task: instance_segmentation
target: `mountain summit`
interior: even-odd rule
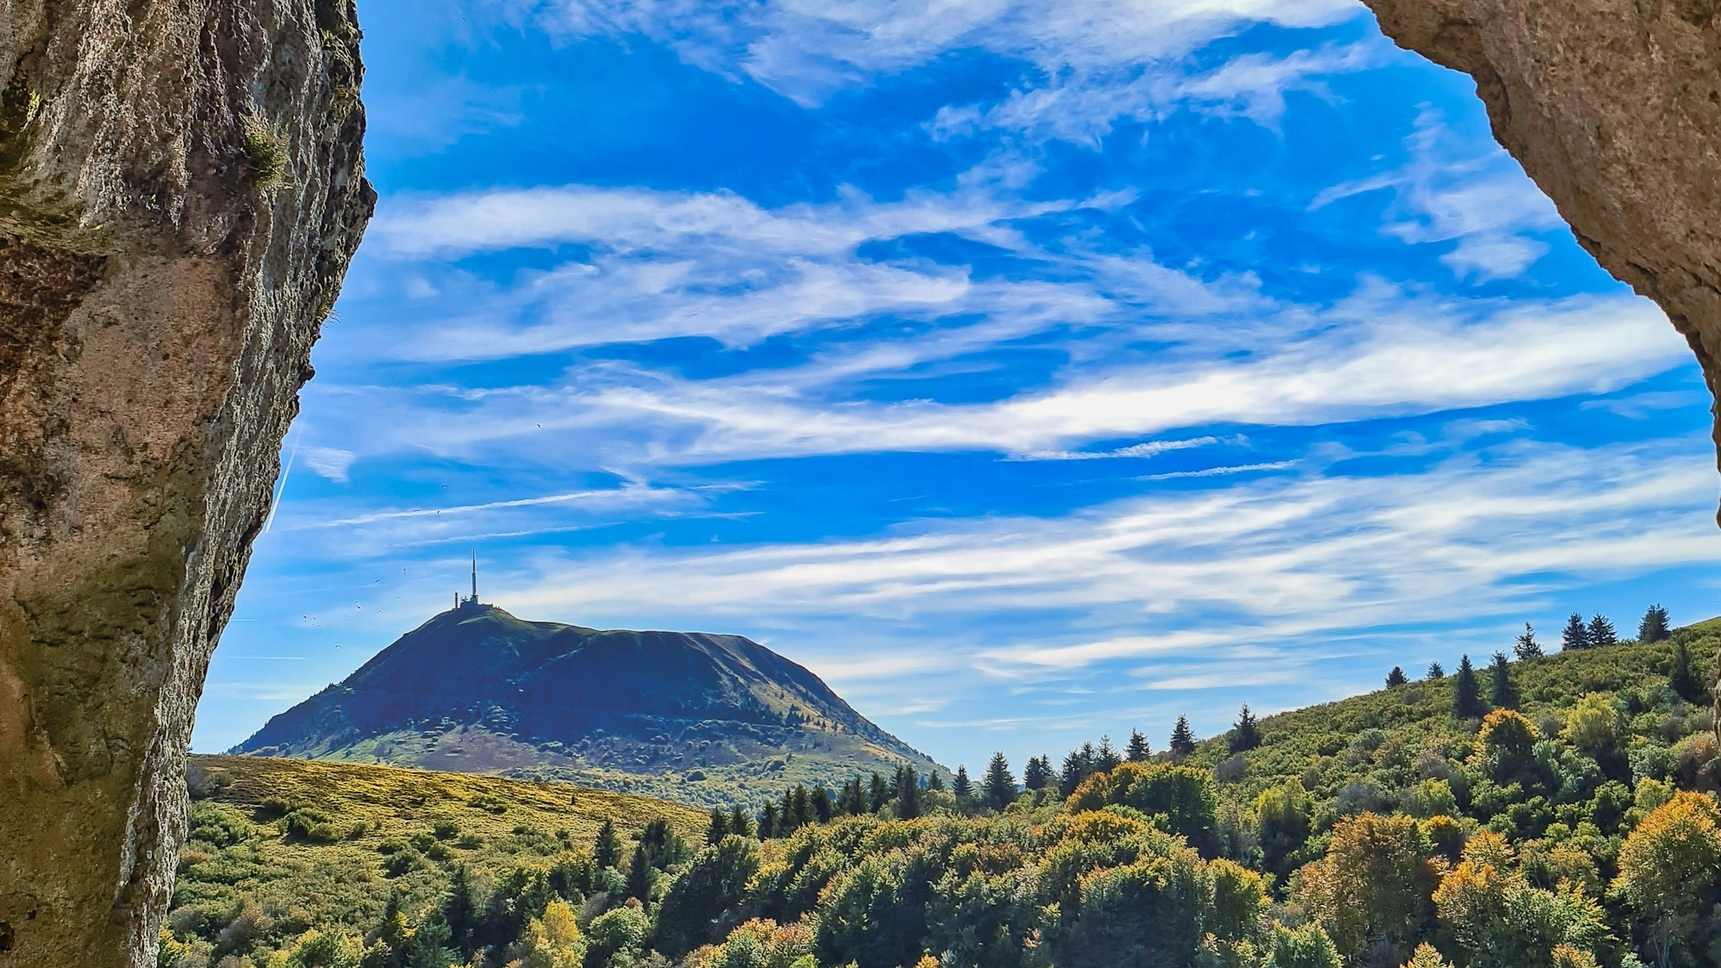
[[[693,803],[747,802],[779,794],[786,783],[817,782],[836,785],[857,771],[887,770],[905,761],[925,773],[933,762],[857,713],[809,670],[744,637],[718,634],[609,630],[522,620],[495,606],[465,601],[396,640],[350,676],[282,713],[231,752],[363,762],[574,781],[585,785],[634,790]]]

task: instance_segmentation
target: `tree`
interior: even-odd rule
[[[888,783],[878,772],[872,772],[869,791],[869,812],[876,812],[891,800],[891,794]]]
[[[1048,786],[1054,775],[1048,757],[1031,757],[1024,770],[1023,779],[1023,784],[1026,789],[1032,791],[1039,791]]]
[[[778,829],[778,812],[775,803],[767,802],[760,814],[758,822],[758,835],[761,840],[769,839],[779,835]]]
[[[1670,688],[1683,699],[1694,704],[1701,704],[1707,701],[1707,691],[1693,667],[1693,661],[1686,642],[1681,640],[1675,643],[1673,656],[1670,662],[1668,680]]]
[[[1205,856],[1213,856],[1216,847],[1217,799],[1209,772],[1197,768],[1159,763],[1155,764],[1125,764],[1108,773],[1096,773],[1082,783],[1068,803],[1070,812],[1099,810],[1111,805],[1128,806],[1147,815],[1163,814],[1164,822],[1158,825],[1168,832],[1180,835]]]
[[[1587,630],[1589,645],[1595,647],[1614,645],[1618,641],[1615,629],[1610,620],[1605,615],[1597,614],[1592,617]]]
[[[1078,750],[1072,750],[1064,757],[1059,778],[1059,796],[1066,799],[1071,796],[1080,784],[1090,773],[1089,765]]]
[[[941,777],[936,768],[928,777],[925,785],[927,790],[932,791],[943,791],[944,785]]]
[[[1229,751],[1234,754],[1254,749],[1262,744],[1257,727],[1257,719],[1246,704],[1244,704],[1228,738]]]
[[[964,765],[959,765],[952,784],[952,793],[959,800],[965,799],[972,796],[972,783]]]
[[[1436,661],[1430,663],[1425,675],[1425,678],[1429,680],[1442,680],[1445,676],[1445,671],[1440,662]]]
[[[1389,688],[1405,685],[1409,681],[1401,667],[1395,665],[1390,671],[1385,680],[1385,685]]]
[[[649,921],[642,907],[630,903],[611,910],[597,917],[590,922],[587,934],[587,955],[585,964],[594,968],[636,964],[645,947],[650,927]]]
[[[1592,644],[1589,636],[1589,632],[1580,614],[1575,612],[1570,614],[1568,621],[1562,633],[1562,650],[1566,651],[1588,649]]]
[[[1657,603],[1649,607],[1639,624],[1638,637],[1639,642],[1650,643],[1661,641],[1671,637],[1668,611]]]
[[[750,837],[754,835],[754,827],[740,806],[736,805],[731,810],[728,825],[729,833],[743,837]]]
[[[1540,643],[1536,640],[1534,630],[1531,624],[1526,621],[1524,633],[1517,636],[1514,646],[1514,653],[1520,661],[1544,657],[1544,653]]]
[[[705,836],[706,845],[713,845],[719,842],[730,832],[728,815],[719,807],[713,807]]]
[[[624,893],[626,897],[637,898],[643,905],[651,900],[651,890],[655,881],[649,856],[645,845],[641,843],[636,846],[627,868]]]
[[[744,901],[747,885],[760,868],[760,854],[756,843],[733,835],[700,851],[666,892],[658,915],[657,946],[667,956],[678,957],[702,944],[716,942],[725,936],[738,920],[736,914]]]
[[[1702,794],[1679,791],[1665,804],[1650,812],[1630,833],[1618,853],[1619,873],[1612,886],[1649,925],[1648,936],[1659,968],[1672,964],[1672,947],[1677,940],[1694,936],[1697,923],[1699,893],[1714,882],[1717,867],[1721,865],[1721,818],[1712,800]]]
[[[1145,762],[1151,753],[1150,747],[1147,738],[1138,730],[1132,730],[1130,738],[1126,748],[1126,759],[1130,762]]]
[[[1195,741],[1191,730],[1185,716],[1180,715],[1175,724],[1168,743],[1168,750],[1173,762],[1180,762],[1195,752]]]
[[[529,919],[520,941],[510,950],[516,960],[510,962],[524,968],[581,968],[587,946],[579,930],[574,910],[564,900],[554,899],[547,904],[542,916]]]
[[[1110,742],[1109,736],[1102,736],[1094,761],[1095,768],[1100,771],[1109,771],[1114,769],[1124,761],[1122,756],[1115,749]]]
[[[905,764],[898,767],[896,779],[896,818],[906,820],[918,817],[921,811],[919,786],[916,771],[910,766]]]
[[[622,845],[615,831],[614,824],[606,818],[601,825],[594,840],[593,853],[594,863],[600,868],[617,867],[621,860]]]
[[[1473,666],[1466,653],[1462,658],[1455,677],[1454,690],[1454,714],[1459,720],[1480,718],[1487,710],[1480,697],[1480,686]]]
[[[1016,794],[1015,780],[1009,769],[1009,765],[1002,752],[995,752],[989,763],[982,785],[983,794],[987,805],[996,810],[1002,810],[1015,800]]]
[[[1431,912],[1430,898],[1436,882],[1436,871],[1425,857],[1423,841],[1415,820],[1401,813],[1388,818],[1365,812],[1352,819],[1340,819],[1333,829],[1325,859],[1302,868],[1301,885],[1302,901],[1350,964],[1361,964],[1364,953],[1377,942],[1389,946],[1400,959],[1423,934]]]
[[[469,870],[465,864],[457,864],[452,872],[448,889],[440,906],[440,919],[449,931],[448,940],[464,957],[468,957],[477,949],[482,928],[482,906]]]
[[[1517,689],[1511,678],[1509,663],[1504,653],[1496,652],[1491,663],[1491,704],[1498,708],[1515,708],[1519,701]]]
[[[1300,781],[1293,779],[1278,786],[1268,788],[1257,797],[1254,804],[1257,821],[1257,838],[1263,857],[1263,867],[1282,882],[1296,866],[1296,857],[1307,841],[1312,828],[1311,822],[1313,805]]]

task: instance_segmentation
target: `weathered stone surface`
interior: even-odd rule
[[[1693,348],[1713,394],[1721,390],[1721,21],[1719,0],[1365,0],[1378,16],[1383,31],[1400,45],[1474,77],[1497,138],[1555,204],[1582,243],[1608,271],[1660,305]]]
[[[183,757],[208,661],[263,519],[283,437],[309,369],[309,353],[374,203],[362,171],[359,36],[349,0],[0,0],[0,965],[151,965],[184,823]]]

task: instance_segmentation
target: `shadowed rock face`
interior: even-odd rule
[[[280,441],[297,408],[297,391],[310,374],[309,353],[375,200],[362,172],[359,35],[349,0],[0,0],[0,846],[0,965],[151,965],[184,825],[183,759],[210,652],[227,617],[277,471]]]
[[[1659,304],[1693,348],[1713,394],[1721,390],[1721,18],[1721,1],[1702,0],[1367,0],[1388,37],[1435,62],[1471,74],[1489,114],[1495,136],[1555,204],[1580,241],[1609,272]]]

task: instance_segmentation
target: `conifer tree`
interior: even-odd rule
[[[1676,694],[1688,702],[1699,704],[1707,702],[1707,693],[1699,677],[1692,668],[1692,659],[1686,642],[1680,639],[1675,645],[1668,676],[1669,685]]]
[[[1512,680],[1508,660],[1503,652],[1496,652],[1491,663],[1491,703],[1495,708],[1506,709],[1515,709],[1519,702],[1518,692]]]
[[[649,903],[651,888],[653,884],[652,867],[647,854],[645,845],[641,842],[635,849],[628,866],[625,883],[625,896],[638,899],[642,904]]]
[[[1442,680],[1445,676],[1445,672],[1443,667],[1440,662],[1436,661],[1431,662],[1424,677],[1429,680]]]
[[[728,826],[730,833],[745,837],[751,837],[754,833],[753,826],[740,806],[736,805],[731,809]]]
[[[952,785],[952,793],[959,801],[971,797],[973,793],[972,783],[964,765],[959,765],[954,777]]]
[[[1195,741],[1191,730],[1185,716],[1180,715],[1175,724],[1168,743],[1168,750],[1173,761],[1179,763],[1195,752]]]
[[[761,840],[766,840],[778,836],[778,812],[775,804],[768,801],[761,812],[758,823],[758,835]]]
[[[1481,700],[1479,682],[1474,668],[1467,654],[1462,656],[1461,661],[1455,676],[1454,691],[1454,714],[1459,720],[1480,718],[1488,711]]]
[[[1526,621],[1524,633],[1517,636],[1514,645],[1515,656],[1521,661],[1543,657],[1544,654],[1539,642],[1537,642],[1532,625]]]
[[[815,786],[811,796],[811,804],[813,816],[819,823],[828,823],[836,812],[834,803],[827,788],[822,783]]]
[[[1016,784],[1006,759],[1001,752],[995,752],[990,761],[982,783],[982,791],[987,805],[995,810],[1002,810],[1016,799]]]
[[[1618,643],[1617,634],[1612,623],[1605,615],[1598,614],[1593,616],[1588,626],[1588,639],[1590,647],[1608,646]]]
[[[1638,634],[1638,641],[1646,643],[1658,642],[1670,638],[1669,618],[1667,610],[1657,603],[1649,607],[1640,623]]]
[[[896,779],[896,818],[905,820],[917,818],[920,814],[920,791],[916,770],[905,764],[899,766]]]
[[[452,873],[448,891],[440,906],[441,921],[448,927],[450,943],[464,956],[470,956],[478,947],[478,937],[482,929],[482,905],[469,870],[464,863],[456,865]]]
[[[719,807],[713,807],[705,836],[705,842],[709,845],[714,845],[718,843],[730,832],[728,815]]]
[[[1038,791],[1045,788],[1049,783],[1053,776],[1048,757],[1031,757],[1024,770],[1023,779],[1023,784],[1026,789],[1032,791]]]
[[[1257,748],[1261,742],[1257,727],[1257,719],[1245,703],[1241,708],[1239,716],[1228,738],[1229,752],[1236,754]]]
[[[1562,650],[1566,651],[1586,649],[1590,647],[1589,631],[1579,613],[1574,612],[1570,614],[1568,621],[1562,633]]]
[[[926,789],[933,791],[941,791],[945,788],[940,775],[935,768],[929,775],[926,784]]]
[[[891,800],[891,795],[888,782],[875,771],[871,776],[869,795],[869,812],[876,812]]]
[[[1126,759],[1130,762],[1143,762],[1147,760],[1151,753],[1149,742],[1139,730],[1132,730],[1130,738],[1126,748]]]
[[[613,825],[609,819],[604,819],[594,840],[593,853],[594,862],[598,868],[616,867],[621,863],[622,847]]]
[[[1400,666],[1394,666],[1385,679],[1385,683],[1388,688],[1404,685],[1408,682],[1408,678]]]
[[[1059,793],[1060,797],[1067,799],[1087,776],[1088,772],[1084,761],[1079,750],[1072,750],[1066,754],[1063,761],[1059,781]]]
[[[1097,772],[1109,772],[1123,763],[1123,758],[1110,743],[1109,736],[1103,736],[1094,757],[1094,767]]]

